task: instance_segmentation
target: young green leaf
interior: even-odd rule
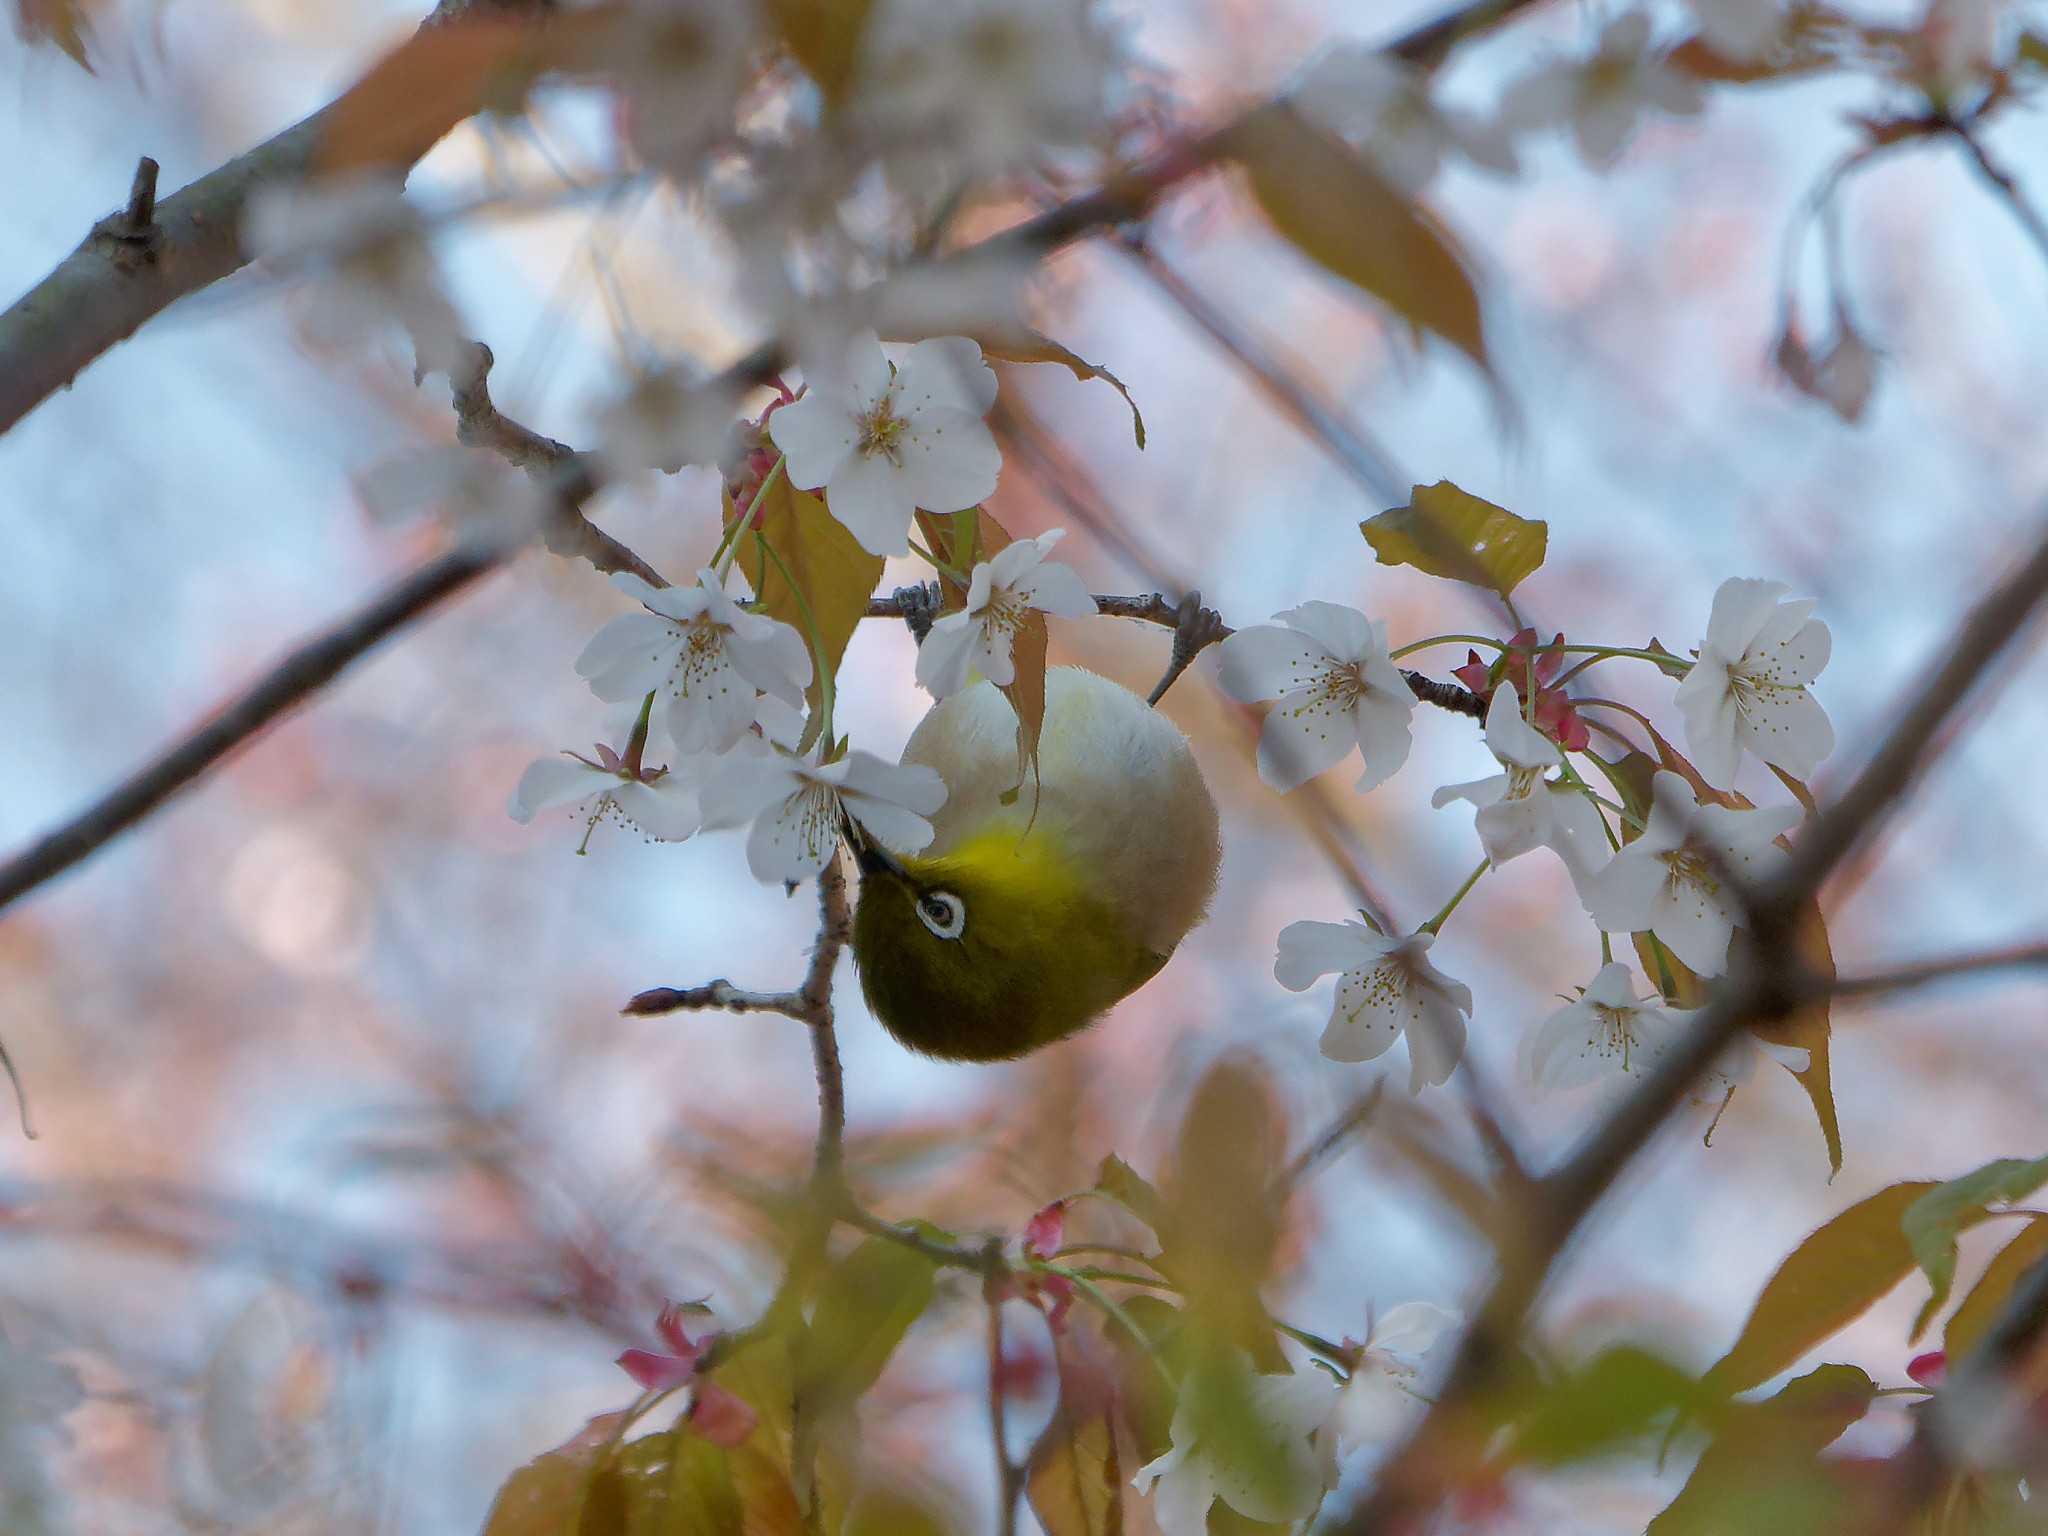
[[[1845,1530],[1859,1527],[1839,1522],[1841,1495],[1816,1474],[1815,1462],[1821,1452],[1867,1412],[1876,1392],[1875,1383],[1860,1369],[1830,1363],[1789,1382],[1768,1400],[1728,1410],[1717,1436],[1701,1456],[1679,1497],[1649,1525],[1647,1536],[1751,1536],[1755,1532]]]
[[[1311,259],[1389,307],[1417,331],[1430,331],[1450,342],[1490,373],[1481,307],[1465,257],[1453,236],[1436,216],[1382,176],[1367,159],[1286,107],[1272,107],[1250,115],[1233,137],[1233,152],[1248,174],[1254,196],[1278,232]]]
[[[1957,1262],[1957,1236],[1962,1229],[1985,1218],[1993,1205],[2004,1205],[2024,1198],[2048,1180],[2048,1157],[2039,1160],[1999,1159],[1933,1189],[1909,1206],[1902,1215],[1901,1226],[1915,1259],[1929,1279],[1933,1290],[1912,1324],[1908,1341],[1916,1341],[1949,1295]]]
[[[811,714],[816,718],[826,675],[834,673],[882,575],[884,559],[865,550],[816,495],[791,487],[786,475],[778,475],[765,492],[751,526],[774,552],[774,559],[764,554],[751,535],[742,539],[737,561],[764,613],[793,627],[809,643],[814,635],[824,654],[808,693]],[[746,508],[734,508],[727,498],[724,515],[728,523]]]
[[[1171,1220],[1165,1200],[1154,1185],[1119,1156],[1113,1153],[1104,1157],[1099,1167],[1094,1188],[1109,1196],[1149,1226],[1156,1235],[1163,1235]]]
[[[1667,1413],[1688,1413],[1706,1406],[1707,1396],[1698,1382],[1668,1361],[1636,1347],[1624,1345],[1606,1349],[1585,1364],[1553,1381],[1527,1384],[1512,1394],[1509,1415],[1513,1424],[1508,1453],[1516,1462],[1556,1467],[1610,1453],[1647,1434]]]
[[[1410,503],[1361,522],[1361,531],[1382,565],[1409,564],[1429,574],[1486,588],[1506,598],[1518,583],[1541,566],[1547,549],[1547,523],[1524,519],[1445,480],[1432,485],[1413,487]]]
[[[2030,1218],[1992,1259],[1977,1282],[1950,1317],[1944,1331],[1943,1348],[1949,1360],[1957,1363],[1969,1357],[2006,1305],[2019,1278],[2048,1252],[2048,1215]]]
[[[1766,1284],[1732,1348],[1706,1373],[1705,1381],[1717,1391],[1731,1395],[1757,1385],[1786,1368],[1883,1297],[1914,1267],[1913,1254],[1899,1223],[1912,1203],[1938,1186],[1929,1180],[1891,1185],[1849,1207],[1806,1238],[1788,1256]]]
[[[853,1403],[874,1384],[900,1340],[931,1303],[936,1282],[933,1262],[900,1243],[877,1237],[867,1239],[831,1268],[821,1280],[811,1323],[796,1354],[795,1381],[798,1400],[814,1408]]]

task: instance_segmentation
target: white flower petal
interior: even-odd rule
[[[681,841],[693,835],[702,825],[699,787],[690,781],[687,768],[673,768],[652,783],[629,781],[620,783],[613,797],[622,814],[648,836],[661,841]]]
[[[1483,779],[1443,786],[1433,793],[1431,803],[1433,808],[1441,808],[1460,799],[1481,807],[1493,804],[1505,794],[1510,782],[1508,774],[1497,774]]]
[[[1652,901],[1648,928],[1682,961],[1703,978],[1719,975],[1726,967],[1727,953],[1734,926],[1731,914],[1724,900],[1692,880],[1669,879],[1662,881]]]
[[[1031,607],[1055,617],[1074,618],[1093,616],[1100,612],[1099,607],[1078,573],[1063,563],[1046,561],[1025,575],[1015,586],[1016,594]]]
[[[1423,1085],[1440,1085],[1447,1082],[1461,1059],[1466,1041],[1466,1027],[1462,1014],[1471,1010],[1470,993],[1459,984],[1448,982],[1444,990],[1419,985],[1414,992],[1416,1014],[1407,1027],[1411,1067],[1410,1093],[1418,1093]],[[1453,1000],[1457,993],[1465,993],[1462,1007]]]
[[[1742,712],[1733,735],[1763,762],[1776,765],[1798,779],[1809,778],[1833,750],[1835,742],[1833,727],[1821,704],[1804,687],[1753,692],[1748,710]]]
[[[1278,983],[1297,993],[1310,987],[1323,975],[1372,967],[1397,947],[1397,943],[1373,932],[1363,924],[1355,922],[1335,923],[1299,920],[1280,931],[1274,975]]]
[[[1332,656],[1347,663],[1353,663],[1386,649],[1380,628],[1355,609],[1322,601],[1310,601],[1276,615],[1279,621],[1309,635]]]
[[[1489,862],[1496,868],[1548,842],[1552,829],[1549,795],[1539,784],[1518,797],[1504,797],[1479,809],[1475,818],[1475,826]]]
[[[1267,625],[1256,625],[1237,630],[1219,645],[1218,683],[1227,694],[1245,703],[1274,698],[1302,687],[1321,673],[1329,658],[1323,647],[1298,631]]]
[[[841,771],[838,781],[847,792],[886,800],[922,814],[934,813],[943,806],[947,796],[945,783],[937,771],[923,764],[892,763],[862,749],[852,749],[837,766]]]
[[[827,490],[827,508],[871,555],[900,556],[908,554],[908,531],[917,502],[900,472],[881,454],[865,457],[857,453],[846,459],[834,474]]]
[[[1365,770],[1355,786],[1361,794],[1383,782],[1403,766],[1412,748],[1411,722],[1415,701],[1404,689],[1402,696],[1394,700],[1376,692],[1362,695],[1353,706],[1352,719]]]
[[[970,508],[989,497],[997,486],[1001,463],[1000,451],[984,421],[968,412],[935,407],[915,417],[899,439],[900,468],[896,470],[914,504],[932,512],[943,514]]]
[[[1370,1347],[1399,1353],[1418,1359],[1429,1351],[1445,1333],[1459,1325],[1461,1321],[1459,1314],[1425,1301],[1412,1301],[1397,1305],[1386,1312],[1371,1330]]]
[[[833,856],[839,833],[839,802],[837,794],[823,784],[807,783],[797,792],[765,810],[756,819],[747,844],[749,865],[756,878],[766,883],[796,882],[816,875]]]
[[[932,841],[934,830],[927,818],[896,803],[854,793],[844,795],[844,804],[851,817],[885,847],[896,853],[916,853]]]
[[[1389,958],[1368,969],[1347,971],[1340,980],[1329,1021],[1318,1044],[1323,1056],[1339,1062],[1363,1062],[1378,1058],[1420,1017],[1414,981],[1395,959]]]
[[[1560,765],[1562,758],[1557,746],[1523,719],[1520,697],[1513,682],[1502,682],[1490,703],[1485,724],[1485,738],[1489,749],[1504,766],[1534,769],[1546,769]]]
[[[797,760],[779,755],[765,758],[729,755],[720,759],[717,772],[710,777],[701,795],[705,825],[726,827],[744,824],[795,793],[800,785]]]
[[[1599,1049],[1605,1026],[1590,1003],[1582,999],[1550,1013],[1525,1041],[1523,1055],[1527,1076],[1540,1087],[1565,1090],[1596,1080],[1602,1071]]]
[[[617,703],[638,699],[659,687],[674,665],[683,639],[672,623],[646,612],[634,612],[614,618],[601,628],[580,654],[574,668],[601,701]]]
[[[1717,590],[1712,603],[1705,644],[1710,645],[1732,660],[1744,655],[1777,608],[1788,588],[1783,582],[1746,578],[1728,578]]]
[[[1714,653],[1705,652],[1679,684],[1673,699],[1682,716],[1695,763],[1707,781],[1724,786],[1732,782],[1739,764],[1741,747],[1738,738],[1740,715],[1728,666]]]
[[[618,776],[566,756],[538,759],[524,770],[508,806],[508,813],[517,823],[530,823],[537,814],[546,810],[578,803],[621,786]]]
[[[897,371],[897,393],[906,413],[918,413],[935,408],[961,411],[975,417],[985,416],[995,403],[999,385],[991,368],[983,361],[980,346],[968,337],[948,336],[922,340],[909,349]]]
[[[823,488],[857,452],[858,426],[855,417],[841,400],[813,392],[776,410],[769,418],[768,432],[777,449],[786,457],[785,473],[793,486],[808,491]]]
[[[937,620],[916,654],[915,679],[937,699],[950,697],[965,688],[980,647],[980,629],[964,611]]]
[[[1336,764],[1358,744],[1357,728],[1351,710],[1342,708],[1327,689],[1303,689],[1284,695],[1270,708],[1262,728],[1258,751],[1258,769],[1262,781],[1280,792],[1290,791]]]
[[[1398,1438],[1413,1422],[1425,1405],[1383,1371],[1361,1368],[1346,1386],[1332,1420],[1341,1444],[1348,1451],[1362,1445],[1383,1443]]]

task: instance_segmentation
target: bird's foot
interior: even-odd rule
[[[941,611],[943,600],[942,590],[937,580],[912,586],[893,589],[892,597],[917,643],[921,646]]]
[[[1177,606],[1172,649],[1168,669],[1147,700],[1148,704],[1156,706],[1175,681],[1207,646],[1228,636],[1231,632],[1216,611],[1203,607],[1199,590],[1190,590]]]

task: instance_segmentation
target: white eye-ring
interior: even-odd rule
[[[941,939],[958,940],[964,931],[966,916],[965,904],[958,896],[946,891],[932,891],[919,898],[916,904],[917,914],[928,930]]]

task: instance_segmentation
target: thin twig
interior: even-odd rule
[[[1017,1501],[1024,1485],[1024,1471],[1010,1454],[1006,1418],[1005,1370],[1001,1311],[1006,1288],[993,1270],[984,1278],[983,1297],[985,1310],[988,1381],[987,1394],[997,1486],[999,1536],[1017,1536]],[[1000,1240],[990,1239],[993,1262],[1001,1263]]]
[[[1951,133],[1965,148],[1981,176],[1994,188],[2044,259],[2048,259],[2048,225],[2026,197],[2015,178],[1992,158],[1972,124],[1952,119],[1947,125]]]
[[[1908,792],[1935,737],[1996,656],[2024,626],[2048,589],[2048,537],[2042,538],[2024,561],[1969,614],[1894,717],[1894,727],[1836,804],[1808,825],[1779,876],[1749,894],[1747,927],[1756,940],[1747,959],[1719,983],[1682,1043],[1592,1132],[1557,1172],[1538,1182],[1515,1248],[1499,1253],[1499,1276],[1463,1339],[1440,1394],[1412,1434],[1387,1462],[1370,1494],[1337,1527],[1353,1534],[1394,1532],[1437,1502],[1468,1411],[1495,1382],[1556,1260],[1603,1195],[1745,1024],[1784,1016],[1799,1001],[1802,966],[1792,943],[1799,913],[1836,866]]]
[[[84,859],[171,798],[262,729],[319,690],[374,646],[504,562],[512,546],[495,543],[466,545],[430,560],[315,638],[301,644],[206,721],[71,820],[0,865],[0,909]]]
[[[1371,1087],[1328,1127],[1305,1146],[1283,1168],[1273,1181],[1273,1198],[1276,1202],[1290,1195],[1356,1132],[1370,1121],[1378,1106],[1387,1080],[1383,1077],[1375,1080]]]
[[[1116,236],[1119,246],[1130,254],[1153,284],[1205,333],[1316,441],[1369,498],[1383,507],[1402,503],[1411,481],[1386,450],[1319,400],[1302,381],[1298,370],[1285,367],[1189,282],[1145,239],[1131,232]]]
[[[703,985],[687,988],[659,987],[645,990],[632,997],[620,1010],[621,1015],[654,1016],[683,1010],[715,1010],[736,1013],[766,1012],[779,1014],[803,1022],[809,1022],[809,1005],[799,992],[792,991],[766,993],[741,990],[725,979],[717,979]]]
[[[504,415],[492,401],[487,382],[495,360],[490,347],[474,340],[457,343],[458,364],[448,373],[459,443],[492,452],[543,484],[550,493],[539,527],[546,547],[559,557],[584,559],[604,573],[630,572],[658,589],[670,584],[637,553],[590,522],[583,509],[599,489],[599,476],[589,457]]]
[[[1842,977],[1831,982],[1816,978],[1814,991],[1839,997],[1887,995],[1949,979],[1996,970],[2048,967],[2048,940],[1918,962],[1883,971]]]

